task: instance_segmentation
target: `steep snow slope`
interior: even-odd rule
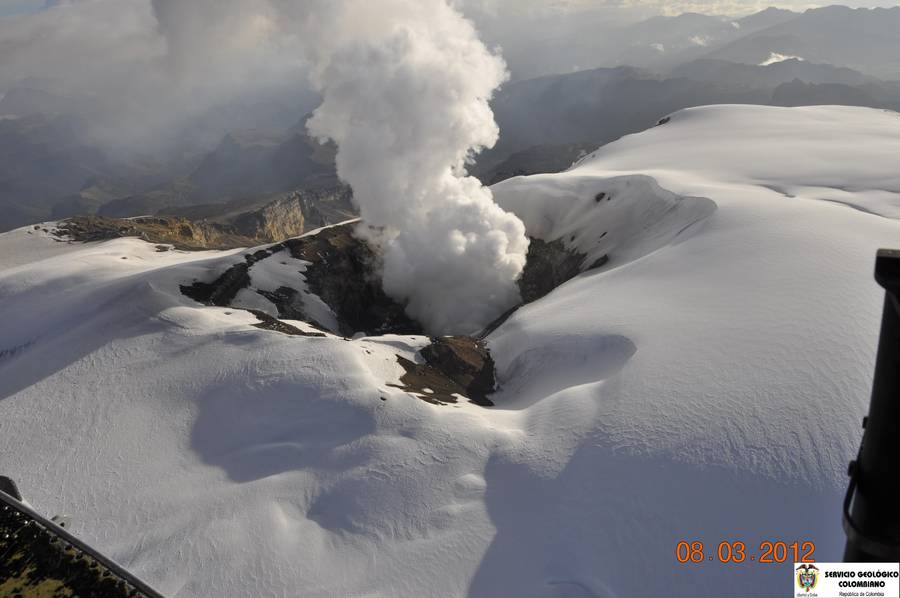
[[[529,571],[555,557],[563,544],[576,555],[615,564],[597,575],[618,595],[688,595],[723,584],[739,596],[775,595],[786,574],[784,568],[756,566],[683,568],[673,565],[672,547],[680,539],[740,539],[755,547],[765,538],[815,540],[819,560],[840,558],[839,504],[847,461],[854,453],[868,395],[883,294],[871,278],[875,248],[900,244],[900,184],[894,160],[900,150],[900,115],[864,109],[825,107],[794,109],[721,105],[679,112],[667,124],[603,147],[566,173],[510,180],[493,187],[501,203],[529,220],[530,206],[515,207],[535,189],[557,202],[582,203],[595,191],[583,183],[594,176],[600,190],[609,178],[641,172],[673,192],[712,198],[720,209],[665,249],[630,263],[613,248],[606,271],[580,277],[541,302],[522,309],[492,339],[502,379],[511,380],[495,402],[510,409],[534,403],[530,390],[566,389],[540,401],[531,411],[565,412],[573,447],[565,468],[551,472],[552,484],[512,463],[545,463],[540,454],[511,457],[496,468],[507,476],[521,475],[520,483],[499,483],[496,504],[542,493],[531,503],[535,513],[579,512],[578,520],[562,533],[559,522],[527,526],[523,518],[509,523],[526,529],[535,551],[530,567],[508,561],[498,548],[498,564]],[[654,563],[652,573],[638,575],[623,564]],[[602,534],[584,530],[584,521],[601,521]],[[543,431],[554,418],[533,416],[534,425]],[[623,558],[623,543],[634,552]]]
[[[430,405],[390,386],[402,373],[395,357],[411,358],[427,339],[399,336],[356,339],[291,337],[254,328],[255,317],[237,309],[200,306],[178,293],[178,284],[214,278],[245,252],[166,253],[135,239],[71,247],[21,229],[0,237],[0,471],[13,476],[38,510],[74,514],[76,531],[172,596],[456,596],[613,597],[652,596],[777,595],[788,584],[790,565],[677,565],[674,556],[678,540],[744,540],[752,555],[761,540],[815,540],[818,560],[838,559],[842,541],[838,512],[846,462],[855,451],[871,378],[882,294],[870,277],[875,248],[900,243],[899,182],[893,163],[900,146],[900,115],[862,109],[722,106],[677,112],[667,124],[606,146],[566,173],[513,179],[493,187],[500,204],[520,214],[532,234],[610,261],[519,311],[489,337],[503,387],[491,408]],[[258,289],[278,284],[290,273],[274,267],[249,274]]]

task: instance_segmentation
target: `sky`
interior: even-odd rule
[[[0,17],[4,16],[37,12],[45,8],[50,4],[45,0],[0,0]]]
[[[619,9],[644,13],[679,14],[685,12],[694,12],[735,15],[748,13],[763,9],[769,6],[798,10],[830,4],[841,4],[855,7],[900,6],[900,0],[846,0],[834,2],[809,2],[805,0],[613,0],[463,0],[469,3],[506,11],[577,9]],[[65,0],[0,0],[0,17],[10,15],[36,12]]]

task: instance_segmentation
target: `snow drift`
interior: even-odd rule
[[[15,478],[26,497],[42,512],[74,514],[73,529],[172,597],[271,595],[340,596],[659,596],[776,595],[788,584],[788,568],[769,565],[684,567],[674,561],[677,541],[743,540],[752,553],[762,540],[814,540],[817,560],[839,560],[843,542],[839,514],[846,464],[857,448],[873,367],[883,293],[870,278],[875,249],[900,240],[894,158],[900,148],[900,115],[872,110],[828,107],[793,109],[723,106],[677,112],[667,124],[605,146],[565,173],[512,180],[495,188],[497,199],[540,237],[561,239],[588,252],[608,253],[609,261],[518,311],[488,338],[502,384],[491,410],[469,404],[432,406],[393,386],[402,373],[396,357],[416,360],[425,337],[296,338],[252,327],[256,319],[235,307],[205,307],[181,295],[178,287],[243,259],[244,252],[166,253],[133,238],[83,246],[54,242],[40,230],[22,229],[0,236],[0,471]],[[301,265],[286,259],[250,273],[254,285],[270,290]]]
[[[509,179],[492,187],[498,204],[521,218],[529,234],[547,241],[561,240],[568,247],[586,256],[588,263],[609,257],[608,267],[616,267],[663,247],[690,226],[707,218],[716,208],[715,202],[705,198],[679,196],[663,189],[650,177],[635,175],[599,179],[595,176],[579,176],[576,171],[572,176],[542,175]]]

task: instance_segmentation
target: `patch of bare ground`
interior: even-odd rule
[[[457,403],[461,399],[466,399],[477,405],[488,407],[493,405],[488,396],[496,388],[495,369],[494,362],[485,343],[468,336],[433,338],[431,344],[420,351],[425,363],[418,364],[398,355],[398,361],[405,371],[400,380],[401,384],[392,386],[402,389],[427,402],[437,405]]]

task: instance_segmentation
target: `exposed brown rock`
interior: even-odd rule
[[[162,214],[178,216],[238,235],[259,240],[257,244],[267,242],[276,242],[303,234],[313,229],[342,222],[356,217],[357,213],[352,201],[352,193],[348,187],[337,186],[296,191],[263,200],[236,200],[223,204],[210,204],[166,209]]]
[[[406,371],[400,380],[402,385],[391,385],[402,389],[427,402],[438,405],[445,404],[455,404],[462,397],[480,406],[494,406],[486,396],[494,391],[496,383],[494,363],[485,344],[470,337],[445,337],[432,340],[432,344],[420,352],[427,362],[420,365],[398,355],[398,362]]]
[[[261,202],[236,201],[225,204],[193,206],[176,209],[163,215],[129,218],[120,218],[101,216],[77,216],[61,223],[58,228],[59,235],[80,242],[100,241],[124,237],[137,237],[153,243],[167,243],[184,250],[225,249],[256,246],[302,235],[309,230],[353,218],[355,213],[349,188],[339,187],[297,191]]]
[[[232,229],[238,234],[252,238],[277,241],[303,234],[307,229],[305,215],[296,202],[288,198],[277,200],[258,210],[243,213],[234,218],[230,224]]]
[[[54,232],[59,237],[80,242],[93,242],[128,237],[135,237],[151,243],[173,245],[176,249],[189,250],[224,249],[261,244],[261,240],[236,234],[201,223],[195,223],[182,218],[171,216],[157,216],[122,219],[99,216],[79,216],[61,222]]]
[[[420,352],[427,362],[465,389],[465,394],[476,402],[485,401],[487,396],[495,390],[495,365],[488,349],[484,342],[467,336],[445,337],[432,339],[432,343]]]

